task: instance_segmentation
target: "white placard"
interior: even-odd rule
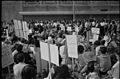
[[[28,41],[29,30],[27,22],[24,22],[25,26],[26,38]]]
[[[15,35],[19,37],[20,35],[19,30],[18,26],[19,28],[17,20],[13,20],[14,24],[15,31]]]
[[[17,29],[18,29],[18,25],[17,20],[13,20],[14,24],[14,28]]]
[[[25,30],[25,25],[24,21],[22,21],[22,26],[24,32]]]
[[[28,31],[29,31],[27,26],[27,22],[23,21],[22,24],[23,28],[23,32],[24,38],[28,40]]]
[[[57,65],[58,67],[59,65],[59,55],[58,50],[58,46],[57,46],[50,44],[50,50],[51,62]]]
[[[78,58],[77,43],[77,36],[75,35],[66,35],[67,43],[68,55],[70,57],[74,58]]]
[[[22,30],[20,28],[20,37],[23,38],[24,38],[24,35]]]
[[[43,42],[40,42],[40,47],[41,55],[41,59],[43,59],[47,61],[49,61],[49,51],[48,44]]]
[[[22,24],[23,30],[23,35],[25,39],[27,39],[26,34],[27,36],[25,26],[25,22],[23,20]]]
[[[18,28],[21,29],[22,29],[21,26],[21,21],[19,20],[17,20],[18,24]]]
[[[2,68],[6,67],[13,63],[14,63],[12,56],[11,50],[11,46],[9,45],[5,45],[7,46],[2,47]]]
[[[59,58],[58,47],[54,45],[50,44],[50,56],[49,56],[49,52],[48,43],[40,42],[40,46],[41,54],[41,59],[43,59],[47,61],[49,61],[49,57],[51,57],[50,59],[52,60],[49,62],[56,64],[58,67],[59,65]]]
[[[100,29],[98,28],[92,28],[91,30],[93,34],[100,34]]]

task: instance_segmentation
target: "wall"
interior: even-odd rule
[[[24,0],[23,5],[23,11],[72,11],[73,9],[73,1],[39,1],[25,2]],[[118,11],[119,9],[119,2],[117,1],[74,1],[75,10],[78,11],[99,11],[103,9],[107,9],[109,11]]]
[[[51,11],[72,11],[73,9],[73,5],[72,3],[74,2],[67,1],[67,2],[65,1],[61,2],[63,1],[58,2],[60,1],[39,1],[37,2],[33,1],[31,2],[27,1],[29,2],[21,1],[2,1],[2,20],[11,21],[9,20],[16,19],[22,19],[26,20],[37,19],[45,20],[44,19],[50,20],[48,19],[64,19],[64,18],[68,19],[72,19],[72,15],[43,15],[45,16],[41,15],[23,15],[19,14],[19,12],[34,11],[32,12],[37,11],[41,11],[39,12],[44,11],[48,12]],[[107,9],[109,11],[119,11],[119,2],[117,1],[78,1],[76,2],[75,0],[75,10],[78,11],[86,11],[84,12],[89,11],[100,11],[102,9]],[[76,18],[83,16],[84,15],[76,15]]]
[[[22,15],[21,15],[17,12],[22,11],[22,2],[20,1],[2,1],[2,21],[7,21],[8,22],[12,20],[13,19],[22,19]]]

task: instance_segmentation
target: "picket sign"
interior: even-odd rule
[[[100,29],[98,28],[91,28],[92,33],[95,34],[100,34]]]
[[[29,33],[28,32],[29,30],[27,26],[28,26],[27,22],[26,21],[14,20],[13,19],[15,31],[16,36],[23,38],[26,38],[24,39],[28,40],[28,35]]]
[[[6,45],[2,47],[2,68],[3,68],[7,67],[8,69],[9,76],[8,76],[10,79],[11,75],[11,71],[10,73],[11,69],[10,71],[10,65],[14,63],[14,61],[12,57],[12,55],[11,51],[12,53],[11,48],[13,46],[9,45]]]
[[[14,63],[12,56],[11,50],[11,46],[10,45],[6,45],[2,47],[2,68],[4,68],[12,64],[13,63]]]
[[[88,41],[89,41],[93,43],[97,40],[99,39],[100,29],[98,28],[93,28],[95,27],[91,28],[92,36],[92,37],[91,39],[87,33],[87,35],[88,39],[87,37]]]
[[[53,63],[57,65],[58,67],[59,65],[59,57],[58,46],[50,44],[49,42],[47,43],[46,43],[39,41],[40,43],[41,59],[47,60],[45,61],[48,61],[49,65],[49,72],[51,69],[51,63]],[[49,74],[50,79],[51,79],[51,71]]]
[[[71,57],[72,59],[72,67],[74,73],[74,58],[78,58],[77,44],[78,43],[77,39],[77,35],[66,35],[66,44],[68,52],[68,57]]]
[[[49,52],[48,50],[49,54],[48,52],[49,56],[49,72],[51,69],[51,58],[50,45],[48,41],[48,48]],[[51,72],[49,74],[49,79],[52,79]]]
[[[66,35],[66,38],[67,42],[66,40],[67,44],[68,56],[69,57],[74,58],[78,58],[77,43],[77,36],[75,35]]]
[[[19,28],[17,20],[13,20],[14,23],[15,33],[16,36],[20,37],[19,30],[18,26]]]

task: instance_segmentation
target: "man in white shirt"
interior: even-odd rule
[[[24,54],[22,53],[17,53],[16,59],[17,57],[18,64],[16,64],[13,66],[14,78],[17,79],[22,79],[21,73],[23,68],[28,64],[26,64],[24,63],[25,59]]]

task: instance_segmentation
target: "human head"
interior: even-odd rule
[[[13,43],[17,42],[18,41],[18,37],[14,35],[13,36],[11,40]]]
[[[19,51],[18,53],[14,55],[14,62],[17,64],[21,62],[24,62],[25,61],[25,57],[22,51]]]
[[[16,50],[18,51],[22,51],[23,47],[24,46],[20,44],[16,44],[15,47]]]
[[[84,50],[84,47],[82,45],[78,45],[78,54],[82,54]]]
[[[62,65],[62,66],[56,69],[55,71],[56,71],[53,77],[53,79],[69,79],[70,77],[69,69],[66,65]]]
[[[99,48],[101,49],[100,50],[101,54],[106,54],[107,50],[107,47],[103,46]]]
[[[107,48],[107,52],[110,54],[114,54],[115,52],[115,47],[113,46],[108,46]]]
[[[102,45],[106,44],[105,43],[105,40],[101,40],[100,43]]]
[[[97,62],[98,61],[92,61],[88,62],[87,68],[89,74],[89,72],[94,72],[94,70],[96,70],[99,66]]]
[[[36,70],[33,66],[29,65],[26,65],[23,69],[21,75],[22,75],[22,79],[33,79],[36,75]]]
[[[94,46],[96,47],[100,45],[100,40],[99,42],[98,40],[94,42]]]

